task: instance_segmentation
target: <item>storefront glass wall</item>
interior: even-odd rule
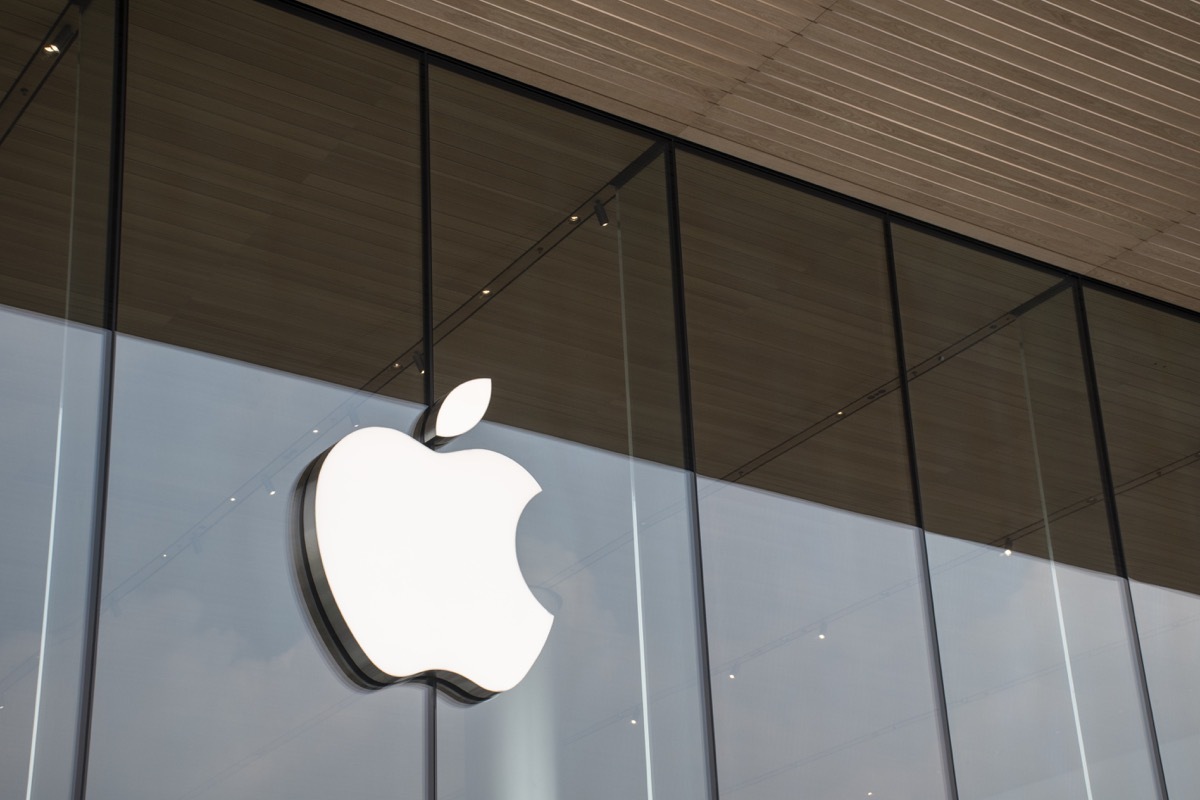
[[[29,2],[0,12],[0,81],[6,90],[0,101],[0,380],[0,453],[0,503],[4,519],[0,541],[0,797],[66,797],[75,784],[75,753],[85,695],[90,627],[85,612],[92,576],[92,544],[100,499],[108,336],[104,316],[109,181],[114,4],[94,1],[85,10],[55,2]]]
[[[33,798],[632,798],[775,797],[1069,798],[1190,797],[1200,785],[1200,731],[1190,678],[1200,661],[1197,615],[1198,320],[941,234],[528,91],[283,3],[235,0],[95,2],[66,8],[38,0],[2,12],[0,173],[0,377],[6,521],[0,547],[0,795]],[[332,646],[299,560],[300,488],[310,463],[350,431],[376,425],[410,432],[428,401],[477,376],[495,386],[485,421],[444,450],[491,449],[518,461],[541,486],[518,526],[517,560],[534,597],[555,617],[544,651],[518,687],[477,705],[422,682],[369,690]],[[399,488],[394,501],[397,526],[416,502]]]

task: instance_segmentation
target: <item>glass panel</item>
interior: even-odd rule
[[[1085,294],[1118,512],[1144,664],[1168,789],[1172,798],[1200,794],[1200,693],[1195,692],[1195,673],[1200,660],[1200,494],[1200,346],[1200,321],[1100,291],[1088,289]]]
[[[755,175],[682,152],[679,159],[680,199],[698,472],[703,474],[910,524],[914,521],[901,413],[882,224],[878,218]]]
[[[438,352],[437,381],[442,394],[472,376],[480,364],[506,364],[508,378],[495,384],[489,419],[619,452],[629,452],[622,325],[626,325],[635,390],[647,399],[634,398],[638,414],[664,413],[675,417],[638,425],[639,455],[679,466],[681,452],[670,289],[661,163],[642,182],[615,184],[621,172],[652,146],[649,139],[532,101],[443,69],[430,73],[436,342],[454,334]],[[625,298],[636,305],[622,318],[616,237],[628,237]],[[601,228],[593,208],[599,201],[610,224]],[[622,206],[631,204],[635,213],[622,214]],[[649,199],[640,185],[655,187]]]
[[[630,164],[653,144],[643,138],[452,73],[431,71],[436,327],[434,360],[439,397],[469,378],[492,377],[495,391],[486,422],[445,449],[484,447],[511,456],[542,486],[519,522],[517,546],[521,569],[536,598],[555,615],[549,638],[528,676],[513,689],[474,707],[443,700],[438,710],[439,795],[445,798],[699,798],[707,794],[690,515],[690,480],[684,471],[664,171],[661,155]]]
[[[293,566],[299,484],[309,463],[358,424],[410,429],[422,407],[188,350],[123,335],[117,345],[103,596],[87,797],[103,800],[141,796],[207,798],[326,798],[344,793],[348,784],[365,797],[423,798],[425,687],[408,685],[367,692],[353,685],[330,657],[307,611]]]
[[[755,175],[682,152],[679,159],[680,198],[698,471],[715,479],[700,481],[700,508],[718,762],[722,797],[771,798],[786,796],[942,796],[945,789],[919,572],[881,219]]]
[[[1156,791],[1120,578],[1115,578],[1070,282],[898,225],[894,237],[906,346],[913,354],[911,394],[934,601],[959,794],[971,798],[1100,798],[1151,797]]]
[[[420,798],[425,794],[425,720],[429,689],[409,684],[366,693],[332,659],[305,601],[307,586],[297,572],[300,479],[315,458],[359,424],[412,429],[424,388],[418,370],[396,358],[421,341],[417,63],[410,57],[266,3],[134,1],[131,8],[129,99],[119,336],[117,340],[103,588],[87,797],[324,798],[353,792],[370,797]]]
[[[163,0],[135,0],[131,10],[128,118],[119,324],[122,332],[358,388],[419,341],[421,327],[419,150],[416,61],[284,11],[250,3],[214,0],[181,5]],[[390,380],[389,395],[417,401],[424,396],[419,371],[406,363]]]
[[[0,797],[60,798],[72,793],[84,658],[85,625],[98,476],[106,334],[88,323],[99,322],[105,271],[104,237],[109,155],[112,9],[106,1],[89,4],[86,14],[58,3],[22,2],[0,8],[0,234],[0,405],[5,411],[0,427],[0,504],[5,516],[0,542]]]
[[[946,797],[920,578],[911,527],[747,487],[701,478],[700,507],[721,796],[730,798],[825,797]]]

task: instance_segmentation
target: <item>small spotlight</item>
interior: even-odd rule
[[[837,413],[838,416],[840,416],[844,415],[844,411],[839,410]]]
[[[56,44],[52,43],[44,46],[43,49],[44,52],[51,55],[60,53],[61,51],[60,47]]]
[[[1006,558],[1013,554],[1012,547],[1012,542],[1011,538],[1005,539],[1005,544],[1003,554]]]
[[[269,496],[273,496],[277,494],[276,490],[270,490],[269,492]]]
[[[820,640],[825,640],[827,637],[827,624],[823,621],[820,626],[819,632],[817,638]]]
[[[609,224],[609,218],[604,206],[600,201],[596,201],[594,205],[594,212],[597,220],[601,227],[607,227]]]
[[[734,680],[736,676],[732,673],[730,673],[728,677],[729,677],[730,680]]]
[[[312,433],[314,434],[318,434],[319,433],[319,429],[312,429]]]
[[[580,217],[576,214],[572,214],[571,216],[570,214],[569,220],[571,223],[575,223],[579,221]]]
[[[482,290],[481,294],[486,296],[491,294],[491,290],[486,288]]]
[[[637,720],[635,719],[631,719],[631,725],[637,725]]]
[[[236,497],[232,497],[232,496],[229,498],[230,502],[236,502]]]

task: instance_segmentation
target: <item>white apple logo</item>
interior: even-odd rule
[[[316,600],[347,657],[373,683],[381,685],[432,675],[446,682],[465,700],[481,700],[516,686],[529,671],[547,639],[553,618],[532,595],[519,568],[515,545],[517,522],[526,504],[542,490],[525,468],[501,454],[481,449],[438,454],[433,448],[471,429],[482,417],[490,400],[491,381],[479,379],[462,384],[426,412],[416,429],[420,441],[392,428],[370,427],[349,433],[313,464],[304,487],[303,553]]]

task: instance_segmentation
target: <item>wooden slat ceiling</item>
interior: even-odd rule
[[[1200,5],[1190,0],[986,0],[960,4],[949,0],[616,0],[547,2],[534,0],[311,0],[316,6],[416,43],[650,126],[1014,251],[1200,311],[1200,33]]]

